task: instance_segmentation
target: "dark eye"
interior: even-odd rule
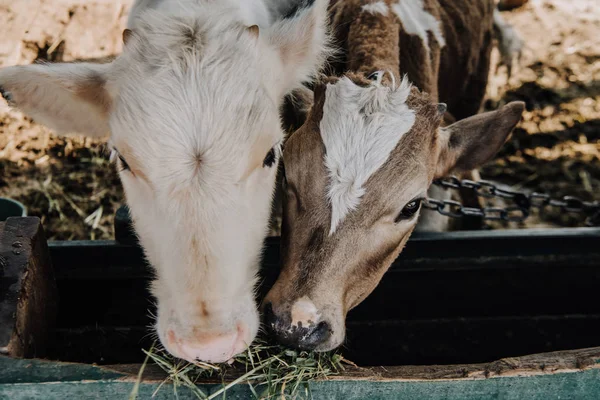
[[[367,77],[367,79],[376,81],[377,80],[378,80],[380,76],[383,72],[381,71],[376,71],[372,73]]]
[[[394,222],[397,223],[403,220],[406,220],[411,218],[417,213],[420,208],[421,203],[421,199],[417,199],[410,201],[402,210],[398,215],[395,220]]]
[[[120,163],[120,167],[121,171],[129,171],[130,169],[129,165],[128,165],[123,156],[119,154],[118,156]]]
[[[275,147],[273,147],[267,154],[263,162],[263,167],[271,167],[275,164],[276,158]]]

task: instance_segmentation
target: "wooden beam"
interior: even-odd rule
[[[0,223],[0,353],[14,357],[24,358],[39,357],[44,355],[48,338],[54,326],[57,309],[57,290],[46,239],[39,218],[35,217],[9,218],[6,222]]]
[[[322,380],[313,381],[308,384],[311,398],[367,399],[430,400],[477,400],[510,399],[544,400],[561,398],[570,399],[598,399],[600,395],[600,348],[591,348],[571,351],[558,352],[503,359],[492,363],[459,365],[415,366],[360,368],[349,367],[339,375]],[[29,398],[82,398],[91,399],[124,398],[131,394],[141,365],[118,365],[101,367],[89,365],[36,360],[16,360],[0,356],[0,398],[20,399]],[[172,383],[162,384],[167,375],[157,365],[146,365],[142,380],[139,384],[139,398],[170,399],[176,389],[179,399],[193,399],[197,398],[190,390],[182,386],[174,387]],[[222,388],[223,381],[217,375],[197,381],[198,387],[206,393],[213,393]],[[249,386],[243,382],[226,391],[227,398],[253,398]],[[230,369],[224,381],[229,382],[243,374],[245,370]]]
[[[456,381],[504,377],[552,375],[562,373],[569,373],[600,369],[600,347],[534,354],[520,357],[510,357],[487,363],[443,365],[412,365],[377,367],[355,367],[346,365],[341,373],[327,377],[327,381],[367,381],[371,382],[394,381],[427,381],[450,380]],[[103,371],[110,371],[124,374],[119,379],[126,381],[136,380],[141,364],[120,364],[97,367]],[[144,382],[161,382],[168,376],[160,367],[154,364],[150,364],[145,367],[143,377]],[[225,382],[233,381],[243,375],[247,371],[237,368],[231,368],[226,373]],[[203,378],[198,384],[217,384],[222,382],[222,378],[217,373],[215,376]]]

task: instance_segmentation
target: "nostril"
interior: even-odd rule
[[[316,348],[321,344],[325,343],[332,336],[332,330],[330,326],[326,321],[322,321],[316,324],[304,325],[299,320],[297,324],[292,324],[292,319],[288,312],[282,316],[275,313],[272,302],[268,302],[263,307],[263,316],[267,330],[279,343],[292,347],[304,350],[312,350]]]
[[[300,340],[300,347],[311,350],[316,348],[319,345],[327,341],[330,337],[332,332],[330,327],[328,323],[323,321],[315,326],[310,333]]]
[[[289,324],[283,325],[279,322],[272,322],[268,324],[268,330],[278,342],[284,345],[303,350],[314,350],[320,345],[324,343],[331,337],[332,333],[330,326],[327,322],[323,321],[317,324],[306,327],[302,327],[301,325],[293,326]]]

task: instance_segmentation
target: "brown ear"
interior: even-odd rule
[[[465,171],[475,169],[491,159],[505,142],[509,135],[520,120],[526,104],[518,101],[510,103],[495,111],[479,114],[459,121],[445,128],[440,128],[439,135],[439,143],[441,147],[435,177],[441,177],[454,170]]]
[[[313,91],[305,86],[302,86],[292,91],[284,98],[284,102],[281,111],[281,116],[284,129],[288,133],[288,137],[301,127],[306,120],[307,116],[313,105]]]
[[[255,38],[258,38],[259,36],[259,32],[260,30],[258,25],[253,25],[246,28],[247,32]]]

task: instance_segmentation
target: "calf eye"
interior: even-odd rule
[[[376,81],[380,79],[380,75],[384,72],[382,71],[376,71],[372,73],[367,77],[367,79]]]
[[[127,163],[123,157],[119,153],[118,157],[120,162],[120,167],[122,171],[129,171],[130,169],[129,165]]]
[[[118,158],[118,165],[119,171],[129,171],[130,169],[129,165],[128,164],[122,155],[115,149],[114,148],[111,152],[110,157],[110,162],[115,162]]]
[[[402,209],[402,210],[395,219],[395,223],[412,218],[418,211],[420,209],[421,203],[421,199],[415,199],[411,201]]]
[[[276,158],[275,147],[272,147],[264,159],[263,163],[263,167],[271,167],[275,164]]]
[[[121,161],[121,169],[124,171],[129,171],[129,164],[127,164],[127,160],[126,162],[122,155],[119,154],[119,161]]]

